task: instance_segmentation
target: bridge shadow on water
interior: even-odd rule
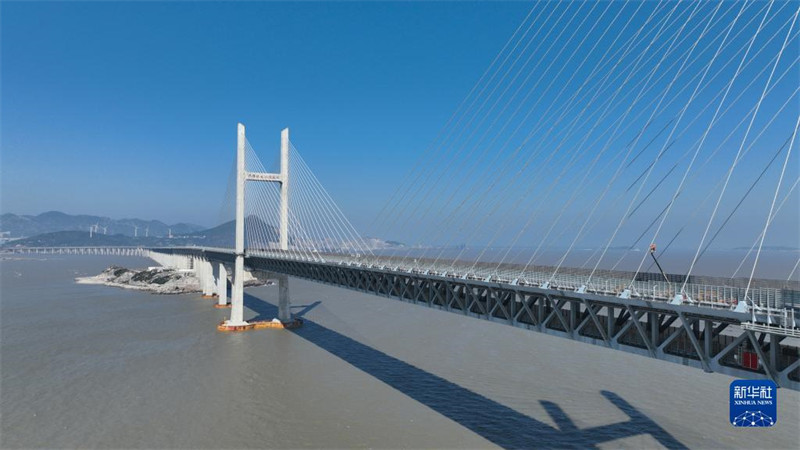
[[[601,390],[601,394],[629,417],[628,421],[580,429],[557,404],[547,401],[539,401],[557,427],[541,422],[486,397],[359,342],[305,318],[304,326],[291,332],[322,348],[334,355],[499,446],[506,448],[581,448],[594,447],[600,443],[648,433],[664,447],[682,449],[687,447],[652,420],[615,393]],[[277,307],[246,293],[244,300],[246,307],[256,312],[258,320],[268,320],[277,315]],[[294,317],[300,317],[321,303],[317,302],[299,307]]]

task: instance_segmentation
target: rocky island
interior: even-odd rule
[[[201,292],[200,282],[191,269],[177,269],[162,267],[152,267],[142,270],[134,270],[118,266],[110,266],[97,276],[79,277],[75,281],[80,284],[99,284],[122,288],[148,291],[157,294],[176,294]],[[271,281],[259,279],[246,273],[245,286],[255,286],[272,284]]]

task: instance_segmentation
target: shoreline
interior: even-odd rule
[[[190,293],[201,292],[199,287],[195,289],[185,288],[183,290],[167,291],[160,290],[152,286],[140,285],[135,285],[111,281],[104,279],[103,274],[93,276],[79,277],[75,278],[75,284],[97,285],[101,285],[131,290],[144,291],[155,294],[166,295],[170,295]]]
[[[192,270],[178,269],[163,267],[149,267],[145,269],[133,269],[112,265],[96,275],[90,276],[74,277],[75,284],[100,285],[118,288],[141,291],[162,295],[171,295],[203,292],[200,281]],[[274,281],[267,279],[262,280],[246,272],[245,287],[263,286],[274,285]]]

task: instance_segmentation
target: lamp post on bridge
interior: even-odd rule
[[[281,188],[279,243],[280,250],[288,251],[288,220],[289,210],[288,206],[289,176],[289,128],[284,128],[281,133],[281,143],[280,174],[269,173],[247,172],[245,162],[245,147],[246,143],[245,126],[239,122],[237,132],[237,171],[236,194],[235,239],[235,258],[231,304],[231,318],[221,325],[231,330],[250,325],[243,319],[244,240],[245,200],[245,183],[249,181],[272,182],[280,183]],[[279,275],[279,310],[278,319],[283,323],[291,321],[288,287],[288,277],[284,275]]]

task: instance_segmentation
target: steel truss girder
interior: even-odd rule
[[[724,336],[722,332],[749,320],[746,313],[650,301],[636,298],[628,299],[591,294],[415,273],[325,263],[252,256],[247,256],[245,264],[253,269],[279,273],[426,306],[432,308],[518,327],[684,365],[743,378],[769,378],[781,386],[800,391],[800,382],[788,377],[800,364],[800,359],[786,362],[781,366],[778,356],[782,337],[775,334],[737,328],[738,334]],[[752,347],[762,365],[757,371],[739,366],[731,355],[745,345]],[[200,252],[204,258],[229,262],[231,255],[220,252],[205,252],[201,249],[174,249],[181,254]]]

